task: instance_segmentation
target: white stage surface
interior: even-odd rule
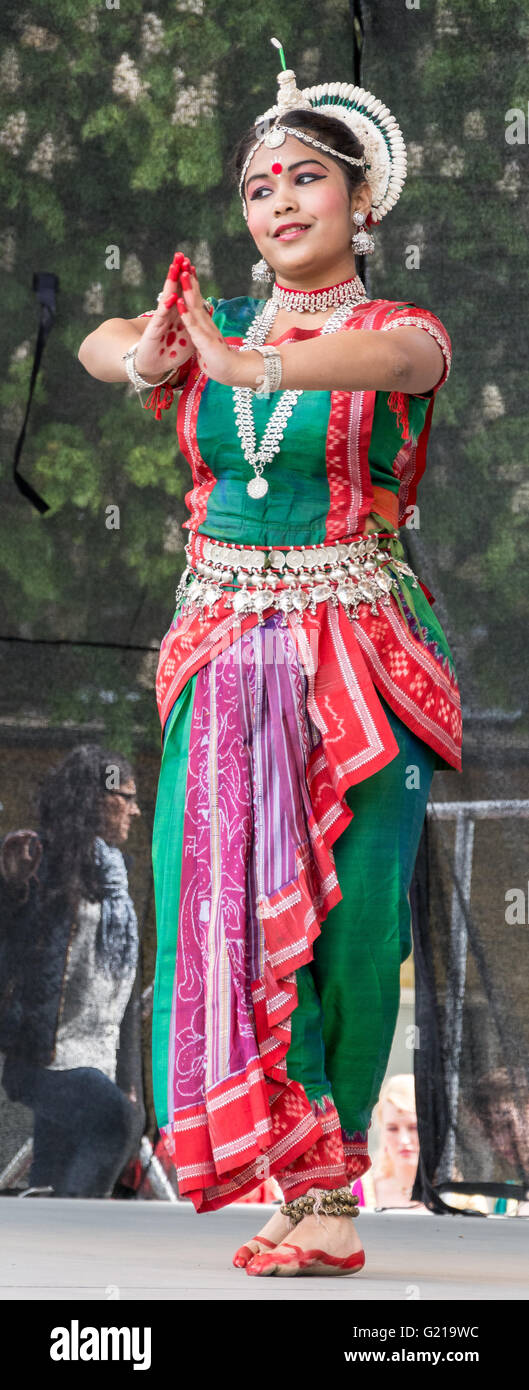
[[[14,1300],[303,1300],[401,1301],[430,1300],[527,1300],[529,1292],[529,1219],[512,1217],[468,1217],[396,1212],[362,1213],[358,1219],[367,1258],[363,1273],[350,1277],[298,1276],[294,1278],[253,1278],[230,1264],[234,1250],[260,1228],[275,1208],[235,1204],[214,1214],[197,1215],[188,1203],[4,1197],[0,1202],[0,1300]]]

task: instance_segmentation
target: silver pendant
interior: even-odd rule
[[[264,143],[267,148],[275,148],[283,144],[286,138],[286,132],[278,126],[273,126],[264,138]]]
[[[257,499],[265,495],[269,486],[267,481],[262,476],[256,476],[247,483],[247,493],[253,498]]]

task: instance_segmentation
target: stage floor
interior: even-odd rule
[[[368,1260],[362,1274],[350,1277],[252,1278],[230,1264],[235,1249],[257,1231],[274,1208],[241,1204],[199,1217],[188,1203],[145,1202],[5,1197],[0,1200],[0,1300],[273,1300],[351,1300],[355,1301],[430,1300],[527,1300],[529,1285],[529,1222],[527,1218],[443,1216],[413,1213],[362,1213],[358,1220]]]

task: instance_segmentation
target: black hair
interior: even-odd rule
[[[46,887],[42,896],[48,901],[64,898],[75,911],[80,895],[96,902],[102,898],[94,859],[94,838],[103,834],[103,810],[108,789],[107,780],[109,768],[117,768],[120,785],[133,778],[133,767],[123,755],[94,744],[84,744],[74,748],[59,766],[49,769],[43,778],[39,799],[39,832],[47,860]]]
[[[357,158],[364,154],[364,146],[357,136],[339,119],[319,112],[315,107],[310,111],[303,109],[294,109],[280,118],[278,124],[295,127],[314,135],[318,139],[341,153]],[[243,134],[236,147],[231,162],[231,168],[235,181],[238,186],[245,161],[253,144],[273,123],[269,118],[250,128]],[[362,184],[366,181],[364,170],[361,165],[352,165],[341,159],[337,158],[335,162],[343,172],[350,195]]]

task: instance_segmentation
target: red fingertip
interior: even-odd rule
[[[188,312],[187,308],[183,299],[177,297],[177,304],[178,312],[182,314]]]
[[[173,281],[177,281],[179,277],[179,273],[177,268],[175,265],[171,265],[168,274],[168,278]]]

